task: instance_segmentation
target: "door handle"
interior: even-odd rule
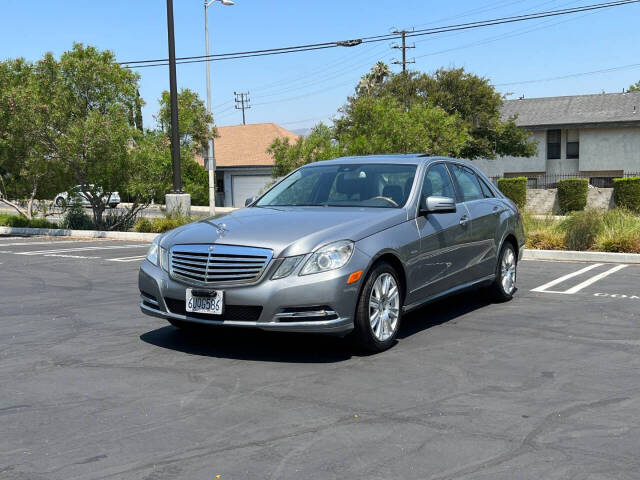
[[[464,227],[468,222],[469,218],[465,215],[466,216],[461,217],[459,223],[460,225]]]

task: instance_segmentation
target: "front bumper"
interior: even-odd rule
[[[304,276],[293,275],[277,280],[269,280],[278,264],[273,260],[257,283],[250,285],[217,286],[212,288],[224,291],[225,312],[220,317],[184,312],[185,289],[191,286],[175,280],[165,271],[145,260],[139,270],[139,287],[141,294],[140,308],[143,313],[168,320],[176,320],[198,324],[256,328],[274,331],[322,333],[345,335],[354,328],[353,322],[360,285],[363,279],[347,286],[348,275],[359,269],[365,268],[369,260],[366,255],[356,249],[350,263],[344,268],[328,272]]]

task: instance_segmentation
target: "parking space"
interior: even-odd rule
[[[632,265],[528,261],[520,262],[517,296],[510,303],[493,304],[482,291],[452,297],[406,315],[397,346],[380,355],[355,356],[343,340],[327,337],[222,329],[186,334],[138,311],[137,268],[149,244],[98,240],[0,237],[0,479],[7,479],[345,479],[473,479],[638,478],[640,432],[640,267]]]

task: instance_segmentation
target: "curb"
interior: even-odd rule
[[[640,254],[626,253],[615,253],[601,252],[579,251],[545,250],[525,249],[523,252],[523,260],[530,260],[566,261],[583,262],[621,263],[627,264],[640,264]]]
[[[37,228],[3,227],[0,226],[0,234],[17,235],[34,235],[57,236],[62,236],[80,238],[100,238],[117,240],[138,241],[151,241],[159,234],[153,233],[125,232],[92,231],[90,230],[75,230],[55,229]]]

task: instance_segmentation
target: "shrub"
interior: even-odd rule
[[[582,211],[586,207],[588,191],[588,179],[582,178],[571,178],[573,179],[560,180],[558,183],[558,200],[560,209],[563,214],[575,211]]]
[[[636,212],[640,211],[640,177],[630,177],[628,178],[618,178],[614,179],[614,200],[616,207],[625,208]]]
[[[39,218],[32,219],[30,220],[23,216],[19,215],[8,214],[0,214],[0,226],[16,227],[25,228],[48,228],[46,229],[57,228],[54,224],[43,219]]]
[[[595,244],[597,238],[604,228],[604,213],[594,209],[590,209],[580,212],[574,212],[561,222],[559,226],[565,233],[565,243],[567,248],[571,250],[588,250]]]
[[[150,233],[151,231],[152,225],[150,221],[146,218],[142,218],[137,221],[133,227],[133,231],[137,232],[146,233]]]
[[[634,253],[640,253],[640,216],[628,210],[622,209],[615,209],[603,213],[603,227],[599,235],[593,248],[600,251]]]
[[[560,230],[558,221],[552,217],[548,216],[544,217],[538,215],[534,215],[526,211],[522,213],[523,222],[526,238],[526,247],[534,249],[557,250],[565,249],[565,233]]]
[[[143,218],[139,219],[132,229],[137,232],[150,233],[163,233],[198,219],[196,218],[179,214],[170,214],[165,217],[153,218],[154,219]]]
[[[527,177],[515,177],[513,178],[502,178],[498,179],[498,187],[503,194],[515,202],[520,209],[523,209],[526,203],[526,191]]]
[[[565,248],[565,235],[561,232],[557,231],[553,228],[548,230],[537,230],[528,234],[526,238],[526,248],[548,250],[561,250]]]
[[[78,201],[72,203],[60,223],[60,227],[64,229],[81,230],[92,230],[96,228],[92,218],[86,213],[84,208],[80,202]]]

